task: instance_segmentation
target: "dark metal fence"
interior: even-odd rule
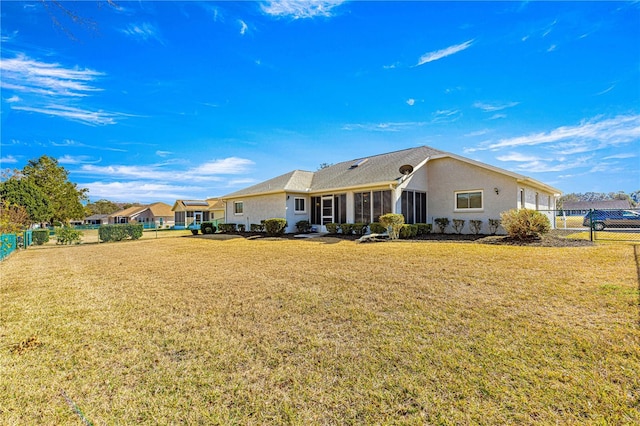
[[[575,231],[578,237],[586,237],[593,241],[613,241],[640,242],[640,208],[632,209],[593,209],[584,215],[569,215],[562,210],[554,212],[553,219],[554,228],[560,230]]]

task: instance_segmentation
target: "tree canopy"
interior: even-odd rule
[[[76,184],[71,182],[68,177],[69,173],[65,168],[59,165],[56,159],[44,155],[36,160],[30,160],[27,165],[23,168],[22,173],[25,179],[37,187],[48,198],[52,212],[47,221],[54,222],[67,222],[71,219],[80,219],[84,217],[85,211],[81,201],[86,201],[88,189],[78,188]]]
[[[111,214],[121,210],[121,207],[117,204],[111,201],[105,199],[101,199],[93,203],[88,203],[86,206],[87,213],[90,215],[99,214]]]
[[[19,176],[15,175],[0,184],[0,195],[4,204],[7,208],[11,206],[21,206],[26,210],[28,225],[49,220],[52,215],[52,209],[48,198],[43,194],[41,190],[30,181]]]

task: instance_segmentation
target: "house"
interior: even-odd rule
[[[109,215],[107,214],[95,214],[84,218],[83,225],[100,225],[107,224],[108,222]]]
[[[171,206],[165,203],[159,202],[155,204],[134,206],[128,208],[114,213],[108,216],[108,224],[124,224],[132,222],[141,223],[147,228],[166,228],[174,226],[174,215],[171,209]]]
[[[619,210],[630,209],[631,207],[629,200],[601,200],[599,201],[583,201],[571,202],[567,201],[563,203],[563,213],[568,216],[585,216],[590,210],[595,209],[607,210],[608,209]]]
[[[244,224],[248,230],[251,224],[269,218],[286,218],[288,225],[285,232],[295,232],[295,224],[301,220],[307,220],[323,232],[327,223],[377,222],[380,215],[388,213],[403,213],[406,223],[433,223],[435,218],[461,219],[467,221],[462,233],[469,233],[469,220],[483,220],[482,233],[489,233],[488,220],[499,218],[501,212],[516,208],[525,208],[543,211],[552,219],[556,201],[562,191],[531,178],[457,155],[424,146],[382,154],[363,157],[329,166],[315,172],[296,170],[221,197],[225,205],[226,222]]]
[[[175,229],[183,229],[193,224],[197,225],[203,222],[215,222],[219,223],[224,222],[224,205],[222,201],[216,198],[212,198],[205,200],[177,200],[173,205],[172,210],[174,214]]]

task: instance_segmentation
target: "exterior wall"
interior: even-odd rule
[[[133,218],[139,223],[148,224],[155,223],[156,226],[161,226],[161,217],[162,219],[162,227],[171,226],[175,225],[175,220],[173,216],[154,217],[152,212],[148,209]]]
[[[271,218],[286,218],[287,210],[287,202],[285,193],[269,194],[271,195],[241,197],[226,200],[225,215],[225,223],[245,224],[246,230],[250,230],[250,223],[259,224],[261,220],[265,220]],[[243,214],[234,214],[234,202],[243,202]],[[296,223],[290,224],[286,232],[293,232]],[[289,201],[294,202],[292,196]],[[293,210],[293,204],[292,205],[291,210]]]
[[[483,220],[483,226],[481,233],[489,233],[488,219],[499,219],[501,212],[517,207],[518,187],[516,179],[490,170],[479,167],[451,158],[443,158],[427,162],[427,170],[429,185],[427,194],[428,206],[428,221],[433,224],[435,218],[445,217],[451,221],[455,219],[461,219],[466,221],[462,233],[470,233],[469,220]],[[455,191],[482,191],[483,205],[482,210],[464,211],[455,211]],[[498,194],[494,189],[498,188]],[[450,228],[445,232],[451,232]]]
[[[311,204],[310,196],[303,194],[295,193],[291,193],[286,195],[286,213],[287,227],[285,232],[296,232],[297,230],[296,225],[297,221],[306,220],[310,221],[311,209]],[[295,199],[300,198],[304,199],[305,207],[304,212],[295,212]]]

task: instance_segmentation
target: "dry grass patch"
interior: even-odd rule
[[[625,244],[574,248],[512,247],[448,243],[410,243],[356,244],[350,241],[318,240],[247,241],[243,239],[166,238],[110,244],[86,245],[20,252],[0,265],[2,316],[0,360],[0,424],[61,424],[81,421],[63,394],[94,424],[235,424],[445,424],[632,423],[640,421],[640,331],[637,247]],[[24,343],[23,352],[12,349]]]

